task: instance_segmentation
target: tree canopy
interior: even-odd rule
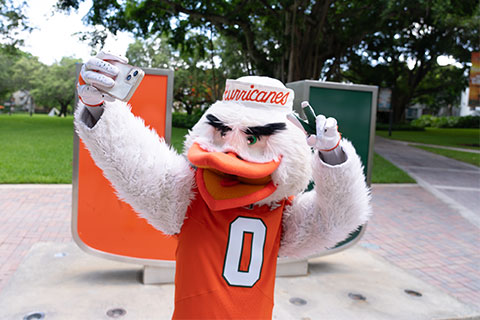
[[[175,70],[173,95],[174,101],[174,108],[179,111],[185,111],[189,114],[193,113],[195,109],[200,109],[216,101],[221,87],[225,81],[222,70],[215,70],[215,66],[209,62],[209,57],[203,57],[197,50],[181,53],[172,46],[165,37],[152,37],[145,40],[138,39],[128,47],[126,55],[130,63],[142,67],[169,68]]]
[[[114,0],[100,0],[94,2],[87,19],[92,24],[105,26],[112,32],[123,30],[134,31],[138,36],[146,37],[151,34],[168,33],[171,42],[181,46],[181,50],[188,50],[196,46],[205,46],[205,40],[202,36],[209,33],[224,37],[239,46],[255,73],[275,77],[285,82],[303,79],[317,79],[324,74],[333,73],[341,58],[349,48],[359,44],[366,34],[377,31],[384,17],[389,15],[387,1],[369,0],[356,1],[338,0],[315,1],[299,0],[230,1],[154,0],[132,0],[119,3]],[[77,8],[81,0],[59,0],[57,6],[62,9]],[[191,34],[192,30],[199,31]]]
[[[9,45],[0,45],[0,102],[8,99],[16,91],[21,90],[28,91],[34,100],[35,104],[48,107],[58,107],[60,110],[60,115],[66,115],[69,106],[73,106],[75,94],[76,70],[75,64],[81,61],[77,59],[65,57],[51,65],[46,65],[39,61],[37,57],[13,47]]]
[[[169,44],[183,52],[197,51],[200,55],[207,55],[213,51],[222,59],[222,68],[241,73],[271,76],[286,82],[307,79],[339,81],[350,81],[392,88],[396,119],[401,120],[406,107],[427,93],[427,87],[421,83],[426,79],[434,79],[434,74],[443,71],[437,63],[438,56],[449,56],[459,62],[465,70],[469,68],[470,52],[479,50],[480,7],[477,0],[294,0],[231,1],[154,0],[95,0],[87,17],[87,23],[104,26],[114,33],[121,30],[134,32],[138,37],[145,38],[161,34],[167,35]],[[76,9],[83,0],[58,0],[57,7],[61,10]],[[466,73],[456,72],[457,81],[463,85]],[[443,86],[441,76],[437,87],[428,89],[432,95]]]
[[[402,120],[406,106],[415,102],[430,102],[450,104],[457,99],[467,85],[468,68],[472,51],[479,50],[480,7],[476,1],[452,0],[418,1],[400,0],[391,2],[391,11],[398,13],[385,20],[381,32],[368,34],[357,48],[352,48],[344,58],[347,71],[343,71],[343,77],[353,82],[371,84],[392,89],[392,103],[397,121]],[[463,67],[441,67],[436,60],[441,56],[451,56]]]
[[[41,74],[37,73],[34,86],[31,93],[37,103],[49,106],[55,106],[60,108],[59,116],[67,116],[67,111],[69,106],[73,106],[75,96],[76,70],[76,64],[81,61],[77,59],[68,57],[64,57],[58,62],[38,70]]]

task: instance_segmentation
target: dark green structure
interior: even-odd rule
[[[295,111],[304,117],[303,111],[301,109],[301,101],[308,101],[314,109],[316,114],[322,114],[328,117],[333,117],[337,119],[341,135],[352,142],[364,165],[368,185],[370,185],[371,177],[371,171],[373,159],[373,149],[375,130],[375,126],[377,103],[378,87],[362,85],[346,84],[308,80],[287,83],[286,86],[294,90],[295,94],[294,107]]]
[[[367,180],[367,184],[370,185],[373,160],[373,150],[375,130],[378,91],[378,87],[374,86],[346,84],[308,80],[286,83],[287,87],[293,89],[295,93],[294,106],[295,111],[302,117],[305,118],[301,105],[301,101],[308,101],[315,111],[317,115],[322,114],[327,117],[334,117],[338,122],[339,130],[343,136],[352,142],[363,163]],[[347,249],[359,241],[366,229],[366,225],[363,225],[334,247],[318,254],[319,256],[332,254]]]

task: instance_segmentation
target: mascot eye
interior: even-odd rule
[[[252,135],[251,135],[247,137],[248,145],[252,145],[256,143],[258,140],[258,138],[256,136]]]

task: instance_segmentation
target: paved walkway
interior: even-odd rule
[[[435,148],[440,149],[444,149],[456,151],[472,153],[480,154],[480,150],[471,149],[454,147],[445,146],[428,144],[423,143],[411,142],[407,141],[403,141],[395,140],[399,143],[406,145],[422,146]]]
[[[383,257],[388,261],[417,276],[457,298],[461,301],[479,309],[480,293],[480,254],[478,245],[480,241],[479,230],[449,206],[418,185],[374,185],[372,190],[374,213],[364,238],[360,241],[360,245]],[[0,185],[0,290],[16,270],[28,250],[34,243],[44,241],[67,242],[71,241],[70,223],[71,209],[71,186],[34,186],[30,185],[18,186]]]
[[[71,185],[0,185],[0,291],[6,281],[18,267],[20,263],[32,245],[43,241],[66,242],[72,241],[70,229],[71,201]]]
[[[417,183],[456,210],[465,218],[475,225],[480,228],[480,168],[473,165],[462,162],[406,145],[405,143],[383,138],[377,136],[375,143],[375,151],[405,171],[417,181]]]

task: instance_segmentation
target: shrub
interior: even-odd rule
[[[458,117],[454,116],[442,117],[438,117],[430,115],[422,115],[421,117],[411,122],[411,125],[416,127],[423,128],[427,127],[448,128],[480,128],[480,116],[470,116]]]
[[[172,127],[191,129],[198,121],[201,117],[202,113],[198,112],[190,115],[186,113],[177,112],[173,112],[172,115]]]
[[[401,123],[397,124],[393,124],[392,126],[392,130],[395,131],[424,131],[424,127],[413,126],[413,125],[406,123]],[[376,130],[384,131],[388,131],[389,129],[389,124],[383,123],[377,123],[376,126]]]
[[[463,117],[459,117],[458,122],[458,127],[461,128],[480,128],[480,116],[465,116]]]

